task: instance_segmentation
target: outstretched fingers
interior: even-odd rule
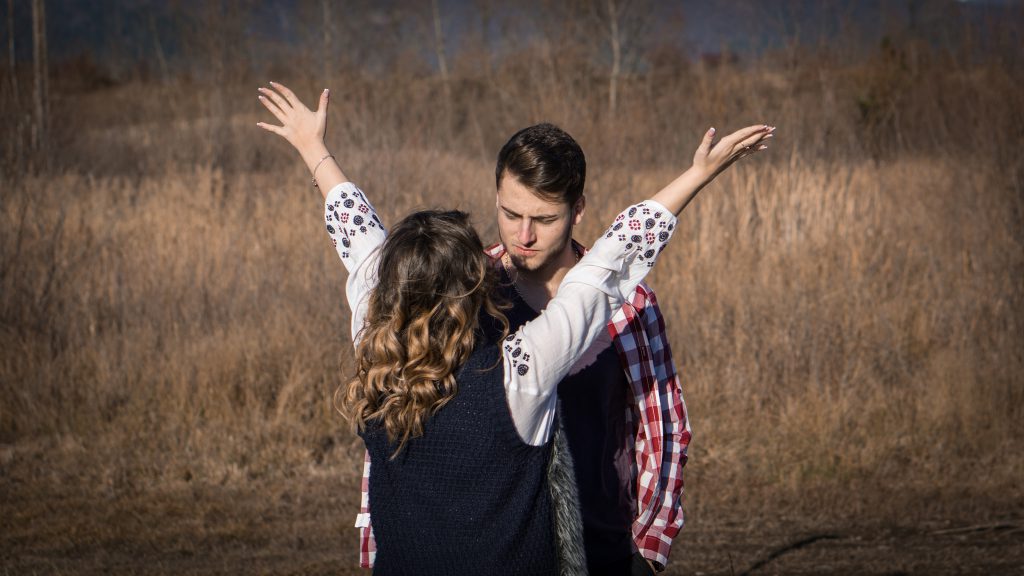
[[[758,144],[741,150],[736,157],[737,160],[767,149],[769,146],[762,144]]]
[[[279,106],[266,96],[261,93],[258,97],[259,101],[283,124],[287,124],[287,115],[283,112]]]
[[[750,148],[757,144],[773,137],[774,127],[770,127],[766,125],[765,126],[739,142],[738,147],[741,148]]]
[[[745,146],[744,142],[752,138],[756,138],[764,134],[768,127],[763,124],[759,124],[746,127],[736,131],[723,138],[720,144],[726,146],[731,150],[736,150]]]
[[[301,102],[291,90],[283,85],[272,81],[268,83],[276,90],[279,91],[282,96],[287,99],[290,104],[295,107],[303,106]]]
[[[274,116],[278,122],[274,124],[263,122],[257,122],[258,127],[283,137],[293,146],[301,152],[315,149],[318,151],[324,147],[323,141],[326,133],[327,107],[328,94],[326,90],[321,93],[318,106],[315,111],[309,109],[286,87],[280,84],[271,82],[269,87],[259,87],[259,100]]]
[[[284,132],[283,127],[278,126],[269,124],[262,122],[257,122],[257,126],[263,129],[283,137],[286,136]]]
[[[317,121],[320,126],[323,133],[326,133],[327,113],[329,102],[329,89],[324,89],[320,95],[318,106],[316,112]]]
[[[327,109],[329,102],[329,89],[324,89],[321,93],[318,105],[317,114],[327,114]]]
[[[282,96],[275,91],[261,86],[258,90],[262,96],[270,101],[284,113],[287,114],[291,112],[294,108],[292,104]]]
[[[707,156],[711,150],[716,131],[713,126],[706,131],[698,148],[697,153],[702,156]]]
[[[723,139],[724,151],[730,159],[726,162],[731,163],[754,153],[767,149],[766,141],[774,136],[775,127],[764,125],[758,125],[745,128],[730,135],[727,142]]]

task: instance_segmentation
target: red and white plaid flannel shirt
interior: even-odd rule
[[[632,524],[632,535],[636,547],[644,557],[662,567],[666,566],[672,542],[684,523],[682,508],[683,481],[682,472],[686,462],[691,433],[680,383],[665,330],[664,320],[652,289],[641,282],[630,301],[625,302],[613,315],[607,326],[614,342],[632,391],[631,408],[632,437],[624,440],[633,452],[632,479],[636,485],[638,513]],[[364,458],[360,512],[356,525],[360,530],[360,567],[371,568],[375,559],[376,545],[370,521],[368,489],[370,462],[368,452]],[[497,262],[504,254],[503,245],[498,244],[485,250]]]

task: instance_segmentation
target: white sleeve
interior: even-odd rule
[[[351,334],[354,345],[362,328],[367,309],[369,292],[377,285],[377,256],[387,234],[373,207],[360,189],[351,182],[344,182],[337,185],[328,192],[325,201],[325,217],[326,228],[338,254],[349,273],[346,285],[346,295],[351,311]]]
[[[519,436],[530,445],[542,445],[551,438],[557,399],[556,388],[577,360],[605,329],[611,314],[632,294],[654,264],[657,257],[671,236],[677,220],[670,211],[654,201],[649,200],[628,208],[617,216],[613,224],[574,268],[567,273],[554,297],[538,317],[507,337],[502,346],[504,365],[504,382],[509,405]]]

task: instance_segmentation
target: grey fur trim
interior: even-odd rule
[[[556,418],[556,430],[554,435],[551,461],[548,470],[548,481],[551,491],[552,509],[560,576],[586,576],[587,570],[583,536],[583,531],[578,492],[574,471],[574,465],[561,424],[561,418]]]

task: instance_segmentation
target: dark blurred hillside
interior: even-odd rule
[[[650,2],[642,6],[651,22],[667,22],[668,29],[658,31],[656,42],[676,45],[692,58],[704,53],[737,52],[749,57],[796,42],[823,47],[839,42],[863,56],[884,37],[911,32],[940,48],[962,43],[967,35],[981,55],[1019,44],[1024,24],[1024,7],[1020,0],[733,0],[712,3],[683,0],[676,2]],[[173,68],[193,68],[197,63],[187,61],[190,36],[200,30],[202,34],[228,34],[230,41],[248,44],[247,55],[273,58],[273,49],[263,50],[257,46],[316,44],[325,12],[321,0],[135,0],[47,0],[52,61],[85,58],[97,63],[103,74],[120,82],[160,67],[162,58]],[[404,0],[356,1],[341,3],[327,2],[332,29],[350,39],[334,48],[338,56],[355,42],[372,42],[374,51],[411,50],[436,66],[431,45],[414,45],[425,38],[405,34],[418,27],[416,20],[430,19],[430,3]],[[531,0],[510,7],[492,0],[440,0],[439,5],[447,29],[446,48],[454,58],[460,51],[476,49],[467,41],[485,25],[491,51],[501,48],[502,36],[514,33],[527,41],[536,39],[537,19],[551,16],[551,2]],[[30,2],[13,2],[17,61],[28,62],[31,58],[31,20]],[[580,15],[586,16],[585,2],[570,2]],[[401,38],[382,33],[386,28],[399,29]],[[401,47],[374,40],[403,40]],[[996,23],[999,34],[989,34]]]
[[[362,136],[372,141],[391,127],[419,126],[409,140],[473,154],[490,154],[501,136],[523,123],[542,119],[625,130],[623,140],[634,144],[652,134],[671,139],[671,128],[655,118],[668,112],[683,119],[716,118],[720,112],[711,101],[673,113],[667,90],[699,90],[711,97],[745,73],[760,72],[756,93],[735,98],[769,109],[784,101],[831,93],[833,132],[851,143],[841,149],[877,158],[898,146],[931,151],[946,137],[965,138],[963,126],[947,125],[949,118],[975,115],[957,110],[955,101],[969,75],[988,69],[1019,76],[1022,64],[1017,55],[1024,3],[927,0],[891,2],[740,0],[704,5],[692,2],[669,5],[648,0],[617,2],[531,0],[511,8],[490,0],[438,1],[436,14],[427,2],[355,0],[341,5],[323,0],[243,0],[140,2],[48,0],[47,28],[50,47],[49,149],[32,151],[37,125],[31,60],[29,1],[12,4],[18,66],[7,66],[0,98],[4,128],[0,162],[15,173],[28,168],[112,171],[112,163],[100,157],[105,130],[151,122],[164,126],[160,156],[172,163],[214,162],[225,169],[271,167],[246,136],[235,141],[234,117],[256,112],[253,87],[271,78],[311,90],[328,85],[346,95],[345,105],[361,110]],[[668,156],[630,144],[621,151],[629,162],[657,163]],[[173,119],[206,118],[206,133],[178,136]],[[105,158],[137,157],[130,165],[147,167],[155,158],[137,147]],[[930,108],[943,125],[935,127],[911,118]],[[199,147],[186,143],[195,136],[208,143]],[[577,106],[602,99],[604,106]]]

